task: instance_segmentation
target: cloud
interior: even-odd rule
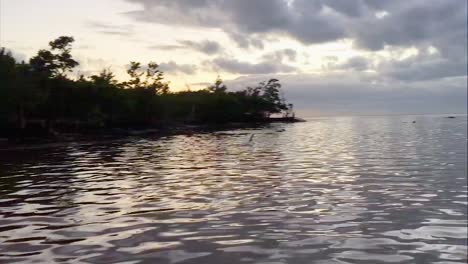
[[[365,6],[362,2],[358,0],[353,1],[345,0],[329,0],[323,3],[325,4],[325,5],[335,11],[347,16],[352,17],[358,17],[362,16],[365,11]]]
[[[206,82],[197,82],[195,83],[191,83],[188,85],[196,86],[200,86],[207,87],[213,84],[214,83]]]
[[[163,0],[159,1],[143,0],[127,0],[127,1],[140,4],[144,9],[128,12],[127,15],[139,21],[162,24],[178,25],[189,27],[221,28],[226,32],[242,47],[248,47],[250,43],[260,46],[260,41],[247,37],[248,34],[258,34],[277,33],[289,35],[294,38],[310,43],[317,43],[343,38],[345,31],[332,20],[328,20],[326,16],[320,12],[323,5],[312,5],[307,3],[316,1],[303,1],[297,0],[293,2],[293,6],[289,7],[287,1],[281,0],[232,1],[228,0]]]
[[[293,72],[297,70],[296,68],[282,63],[277,61],[265,61],[258,63],[253,63],[240,61],[236,59],[230,58],[217,58],[208,63],[215,71],[220,70],[231,73],[240,74],[269,74],[284,73]]]
[[[380,65],[378,70],[383,76],[387,76],[398,80],[405,81],[434,80],[437,79],[455,77],[462,77],[467,75],[467,63],[460,61],[455,61],[437,56],[418,55],[399,61],[393,60],[384,62]]]
[[[270,60],[282,62],[285,60],[292,61],[290,62],[295,62],[297,58],[297,53],[295,50],[288,48],[284,49],[283,49],[268,53],[264,55],[263,54],[263,59],[266,60]]]
[[[127,25],[113,25],[99,22],[95,21],[87,21],[86,26],[95,30],[99,33],[110,35],[114,35],[127,37],[135,35],[134,26],[129,24]]]
[[[181,73],[189,75],[195,74],[198,68],[194,65],[188,64],[178,64],[173,61],[163,63],[159,64],[160,69],[164,72],[171,73],[169,74],[174,74]]]
[[[222,51],[222,47],[219,43],[214,41],[206,40],[200,42],[196,42],[188,40],[180,40],[174,45],[155,45],[148,47],[151,49],[174,50],[179,50],[188,49],[197,51],[203,53],[207,55],[211,55],[216,54]]]
[[[356,40],[357,47],[373,50],[383,49],[385,45],[402,46],[409,46],[429,43],[441,50],[446,51],[448,43],[444,43],[447,39],[456,38],[460,46],[466,44],[466,1],[448,0],[437,0],[429,2],[420,0],[412,0],[404,3],[399,1],[385,6],[385,11],[389,14],[381,19],[368,15],[355,22],[350,35]],[[461,35],[465,35],[462,39]]]
[[[260,49],[264,49],[265,43],[264,45],[264,41],[260,36],[256,36],[253,34],[249,34],[249,35],[233,32],[228,32],[230,38],[236,43],[238,47],[245,49],[254,48]]]
[[[185,49],[187,47],[180,45],[153,45],[148,47],[150,49],[157,49],[169,51],[177,50],[181,49]]]
[[[79,55],[74,58],[78,61],[79,65],[73,69],[74,76],[78,78],[82,75],[85,76],[89,76],[94,74],[98,74],[100,72],[105,69],[114,72],[114,73],[119,72],[125,70],[120,66],[110,66],[112,65],[116,65],[116,60],[107,60],[100,58],[93,58]]]
[[[214,4],[215,1],[209,0],[196,0],[192,1],[182,0],[162,0],[158,1],[146,0],[127,0],[128,2],[140,4],[142,9],[125,13],[130,17],[138,21],[161,24],[181,25],[195,27],[215,27],[219,26],[222,20],[223,16],[217,12],[212,11],[218,11]]]
[[[184,45],[184,46],[203,53],[210,55],[218,53],[222,50],[222,48],[218,42],[206,40],[201,42],[196,42],[188,40],[182,40],[184,41],[179,41],[180,44]]]
[[[369,70],[374,68],[372,59],[362,56],[354,56],[342,63],[337,63],[333,58],[329,58],[331,59],[331,63],[328,64],[327,67],[328,70],[347,70],[360,71],[364,71]]]
[[[369,0],[358,0],[354,1],[342,0],[296,0],[292,1],[280,0],[233,1],[229,0],[162,0],[158,1],[146,0],[126,0],[141,5],[142,9],[127,13],[136,20],[145,22],[206,28],[216,28],[224,30],[228,35],[242,47],[249,47],[252,40],[250,36],[255,33],[258,39],[265,35],[273,34],[290,37],[306,44],[323,43],[347,38],[355,40],[356,47],[372,50],[382,50],[386,45],[407,46],[430,43],[448,54],[455,45],[457,50],[466,46],[466,1],[454,0],[435,0],[429,2],[425,0],[395,0],[391,1]],[[262,41],[255,41],[259,47]],[[379,16],[383,11],[386,16]]]
[[[75,47],[74,48],[74,49],[81,50],[88,50],[95,49],[95,47],[91,45],[79,45]]]
[[[404,83],[395,81],[391,82],[380,81],[377,75],[368,73],[358,74],[342,72],[324,75],[304,74],[285,74],[276,76],[282,84],[287,100],[294,103],[296,109],[309,110],[316,112],[341,115],[374,113],[375,114],[402,113],[466,113],[467,103],[466,77],[449,78],[448,80],[428,81],[422,81],[416,82],[409,86]],[[271,78],[270,74],[269,75],[243,76],[231,81],[226,82],[230,89],[240,89]]]
[[[305,106],[308,102],[331,109],[337,105],[345,112],[352,109],[363,110],[371,103],[375,109],[391,109],[394,100],[394,111],[421,109],[430,113],[431,104],[442,109],[445,101],[446,109],[466,111],[467,42],[467,2],[460,0],[394,0],[390,1],[374,0],[235,0],[126,0],[140,5],[138,9],[126,14],[137,21],[190,28],[197,30],[215,29],[225,33],[237,47],[245,49],[264,49],[277,46],[275,41],[292,40],[302,45],[302,51],[314,50],[312,45],[346,40],[352,43],[353,56],[344,61],[339,55],[322,58],[323,75],[298,74],[298,69],[285,63],[298,62],[298,56],[294,51],[277,50],[266,53],[256,62],[240,60],[236,57],[218,57],[206,63],[213,69],[243,75],[242,82],[250,78],[285,76],[289,89],[286,93]],[[402,56],[399,51],[415,50],[415,54]],[[185,43],[176,45],[186,47]],[[436,52],[428,52],[429,48]]]
[[[455,77],[462,77],[467,75],[467,64],[463,59],[455,60],[442,57],[439,52],[431,47],[424,47],[413,50],[417,53],[403,58],[398,56],[387,58],[376,56],[355,56],[350,58],[343,62],[339,63],[337,59],[327,60],[324,66],[325,70],[330,71],[372,71],[379,75],[379,79],[391,79],[401,81],[410,82],[428,80],[432,80]]]

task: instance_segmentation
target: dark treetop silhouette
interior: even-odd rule
[[[59,131],[77,131],[85,129],[110,128],[132,128],[165,127],[177,124],[216,124],[234,122],[271,122],[270,114],[283,114],[283,120],[294,121],[291,104],[286,104],[281,95],[281,85],[277,79],[272,79],[241,91],[228,91],[226,86],[219,77],[211,87],[197,91],[170,92],[169,83],[164,81],[164,73],[159,69],[158,64],[152,62],[144,67],[138,62],[131,62],[127,72],[130,78],[127,82],[118,82],[111,71],[103,70],[99,74],[86,77],[82,76],[76,80],[67,76],[79,63],[73,59],[71,53],[73,37],[63,36],[49,42],[49,50],[41,50],[27,62],[17,63],[10,53],[3,47],[0,52],[0,136],[32,134],[36,136],[40,134],[49,135]]]

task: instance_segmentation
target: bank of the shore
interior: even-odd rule
[[[36,134],[30,132],[26,134],[20,132],[12,134],[6,137],[0,137],[0,151],[28,149],[40,148],[59,145],[69,142],[77,142],[96,141],[115,140],[120,138],[140,136],[145,137],[161,137],[169,135],[202,133],[206,133],[231,129],[254,128],[263,127],[275,123],[290,123],[305,122],[305,120],[299,118],[291,117],[281,118],[273,118],[244,122],[213,123],[201,124],[172,123],[159,126],[147,127],[128,127],[106,128],[94,128],[71,130],[64,131],[59,129],[52,132],[36,131]]]

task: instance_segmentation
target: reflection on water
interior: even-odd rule
[[[313,119],[306,123],[276,125],[254,130],[236,130],[188,136],[182,135],[157,139],[135,138],[109,142],[77,144],[38,150],[0,152],[0,263],[17,262],[118,263],[466,263],[467,256],[466,116],[450,119],[434,116],[415,117],[369,117]],[[250,132],[256,134],[253,141],[249,143]]]

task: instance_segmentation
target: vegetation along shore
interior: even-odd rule
[[[106,69],[95,75],[71,78],[70,74],[79,64],[72,56],[73,37],[62,36],[49,43],[49,49],[41,50],[27,62],[17,62],[4,47],[0,51],[0,138],[11,140],[30,138],[58,138],[62,135],[71,134],[101,133],[120,134],[145,133],[145,131],[163,130],[182,131],[186,129],[219,125],[302,121],[294,116],[292,104],[288,104],[282,96],[280,80],[273,78],[260,83],[254,87],[247,87],[242,90],[230,91],[219,77],[212,85],[198,91],[171,91],[158,64],[151,62],[146,65],[136,62],[131,62],[127,70],[129,77],[127,81],[119,82],[111,71]],[[272,115],[283,117],[272,118]]]

